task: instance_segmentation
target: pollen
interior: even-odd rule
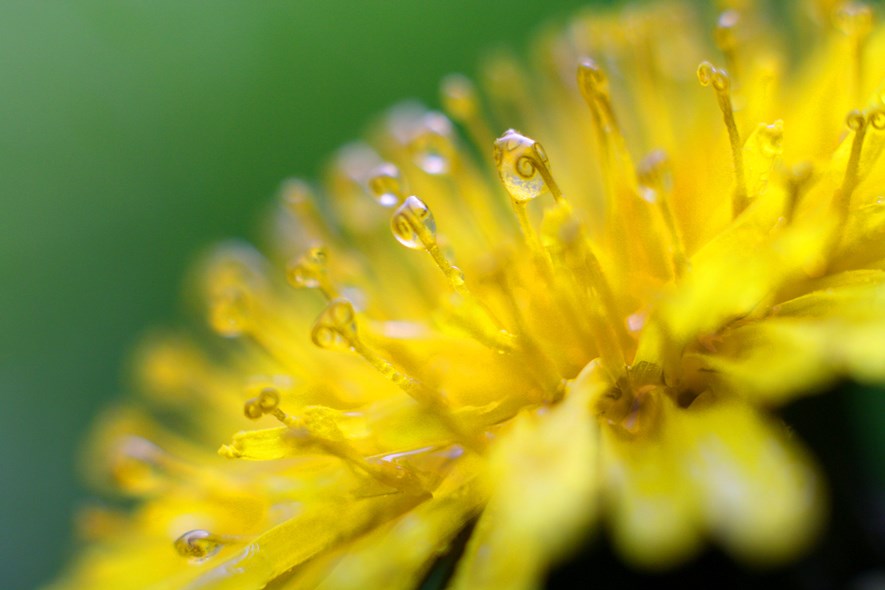
[[[194,272],[207,323],[220,342],[179,333],[153,338],[138,352],[140,391],[100,421],[92,445],[92,479],[105,494],[132,507],[112,526],[90,528],[88,546],[54,588],[416,588],[456,539],[469,537],[449,583],[451,588],[533,588],[593,530],[605,530],[621,557],[633,566],[660,569],[687,561],[711,542],[749,566],[780,563],[802,556],[825,522],[826,478],[797,438],[765,412],[845,377],[872,383],[885,382],[885,101],[885,35],[864,3],[808,1],[790,26],[812,44],[788,55],[761,2],[729,2],[718,20],[703,28],[689,3],[669,2],[580,14],[561,30],[539,36],[531,58],[501,54],[488,61],[477,82],[456,74],[442,81],[439,112],[411,102],[392,108],[364,139],[340,149],[320,183],[289,179],[281,190],[264,254],[239,241],[221,244]]]

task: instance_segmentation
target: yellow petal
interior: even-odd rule
[[[564,556],[587,530],[595,514],[598,479],[598,428],[588,409],[588,403],[607,385],[595,374],[602,371],[594,370],[594,374],[572,384],[564,401],[558,406],[520,415],[510,430],[501,436],[492,450],[486,472],[491,499],[480,519],[457,571],[453,589],[510,589],[538,587],[546,567]]]
[[[684,473],[699,492],[700,506],[709,532],[737,556],[756,563],[781,562],[792,558],[807,547],[818,531],[824,514],[823,487],[822,481],[796,440],[790,439],[784,427],[766,421],[748,406],[737,403],[716,403],[682,412],[676,427],[683,430],[687,447],[682,459]]]

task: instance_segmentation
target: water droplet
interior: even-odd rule
[[[237,337],[251,329],[257,300],[266,289],[266,282],[264,270],[265,260],[252,247],[236,243],[224,245],[218,248],[207,262],[204,278],[204,289],[208,303],[209,323],[216,332],[225,337]]]
[[[122,439],[114,451],[111,460],[110,472],[114,481],[121,489],[138,494],[152,492],[160,488],[169,478],[169,473],[163,462],[166,453],[154,443],[140,436],[131,435]]]
[[[399,169],[394,165],[390,163],[384,163],[373,170],[370,174],[367,183],[370,191],[378,203],[385,207],[392,207],[397,205],[403,200],[405,191],[403,185],[403,180]]]
[[[644,186],[640,186],[639,192],[642,199],[651,204],[655,204],[658,200],[657,191],[649,187]]]
[[[598,94],[608,94],[608,81],[605,73],[593,59],[585,59],[579,64],[577,72],[577,79],[580,90],[585,100],[589,103],[594,102]]]
[[[425,172],[432,175],[443,175],[449,173],[455,153],[453,130],[450,120],[440,113],[436,112],[429,112],[423,118],[421,125],[410,146],[414,154],[414,161]]]
[[[180,556],[192,559],[199,560],[207,559],[217,553],[220,549],[222,545],[220,538],[206,530],[200,529],[196,529],[187,532],[180,536],[174,543],[175,549]]]
[[[873,27],[873,13],[870,6],[862,2],[844,2],[835,13],[834,20],[837,27],[844,35],[855,37],[865,37],[869,35]]]
[[[394,236],[400,244],[411,249],[425,249],[436,241],[436,225],[432,213],[426,204],[419,197],[409,196],[395,212],[391,220],[391,229]]]
[[[248,331],[250,324],[252,303],[249,293],[244,289],[234,285],[214,295],[210,308],[210,323],[213,330],[224,337],[237,337]]]
[[[736,10],[727,10],[721,14],[717,22],[714,34],[716,44],[723,53],[727,53],[734,50],[738,44],[738,28],[740,24],[740,13]]]
[[[630,330],[634,332],[638,332],[644,327],[646,319],[646,314],[639,312],[630,315],[627,319],[627,324]]]
[[[702,86],[709,86],[712,80],[713,72],[714,74],[715,69],[711,63],[707,61],[703,61],[698,67],[697,72],[697,76],[699,81]]]
[[[459,74],[452,74],[443,79],[441,91],[442,101],[444,109],[455,118],[460,121],[464,121],[472,119],[477,114],[478,104],[475,87],[472,82],[467,78]]]
[[[322,246],[314,246],[290,265],[287,271],[287,279],[292,286],[298,288],[316,288],[322,285],[324,276],[327,271],[326,267],[327,263],[327,252]]]
[[[771,124],[765,125],[760,125],[758,138],[760,142],[761,152],[768,157],[774,157],[780,155],[783,150],[783,121],[780,119]]]
[[[448,274],[449,279],[453,285],[458,286],[464,285],[466,281],[464,273],[461,268],[456,266],[452,266]]]
[[[545,152],[538,142],[511,129],[495,141],[494,148],[495,161],[498,169],[499,177],[513,200],[519,203],[524,203],[550,191],[545,178],[549,174],[548,160]]]

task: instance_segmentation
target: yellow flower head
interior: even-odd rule
[[[583,16],[537,39],[532,67],[505,53],[490,60],[481,76],[487,104],[470,81],[457,75],[442,82],[443,114],[411,103],[394,108],[366,138],[339,151],[320,190],[293,180],[283,190],[268,258],[244,244],[224,244],[202,265],[198,281],[212,329],[231,340],[223,347],[177,334],[153,337],[138,356],[143,395],[100,421],[90,465],[93,478],[113,495],[132,499],[130,510],[97,508],[83,514],[81,530],[89,542],[57,588],[413,588],[457,537],[471,533],[449,585],[454,588],[531,588],[594,527],[606,527],[625,560],[652,568],[685,561],[709,539],[745,562],[766,563],[790,559],[807,547],[823,519],[823,481],[797,440],[763,411],[847,376],[864,382],[885,380],[885,166],[879,157],[885,145],[885,31],[874,29],[869,7],[852,2],[818,0],[782,8],[796,23],[789,28],[749,2],[729,2],[709,43],[690,6],[678,2]]]

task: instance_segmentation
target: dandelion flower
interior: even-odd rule
[[[84,548],[56,588],[416,588],[455,539],[469,537],[448,584],[454,589],[539,587],[551,565],[567,556],[592,529],[606,528],[625,561],[656,569],[684,561],[710,541],[748,564],[790,560],[808,547],[825,516],[824,480],[801,444],[768,410],[846,377],[869,383],[885,380],[885,142],[885,31],[875,29],[869,6],[824,0],[791,5],[788,30],[751,2],[732,2],[708,35],[690,5],[674,3],[580,15],[562,29],[544,31],[534,44],[532,67],[507,53],[490,58],[480,76],[486,98],[463,76],[442,82],[443,114],[411,103],[395,107],[366,137],[337,153],[320,188],[298,181],[286,182],[268,233],[274,237],[266,255],[240,243],[223,244],[201,265],[197,281],[212,329],[228,339],[224,346],[180,333],[153,336],[137,355],[142,394],[108,413],[98,424],[89,462],[92,479],[118,501],[81,514]]]

